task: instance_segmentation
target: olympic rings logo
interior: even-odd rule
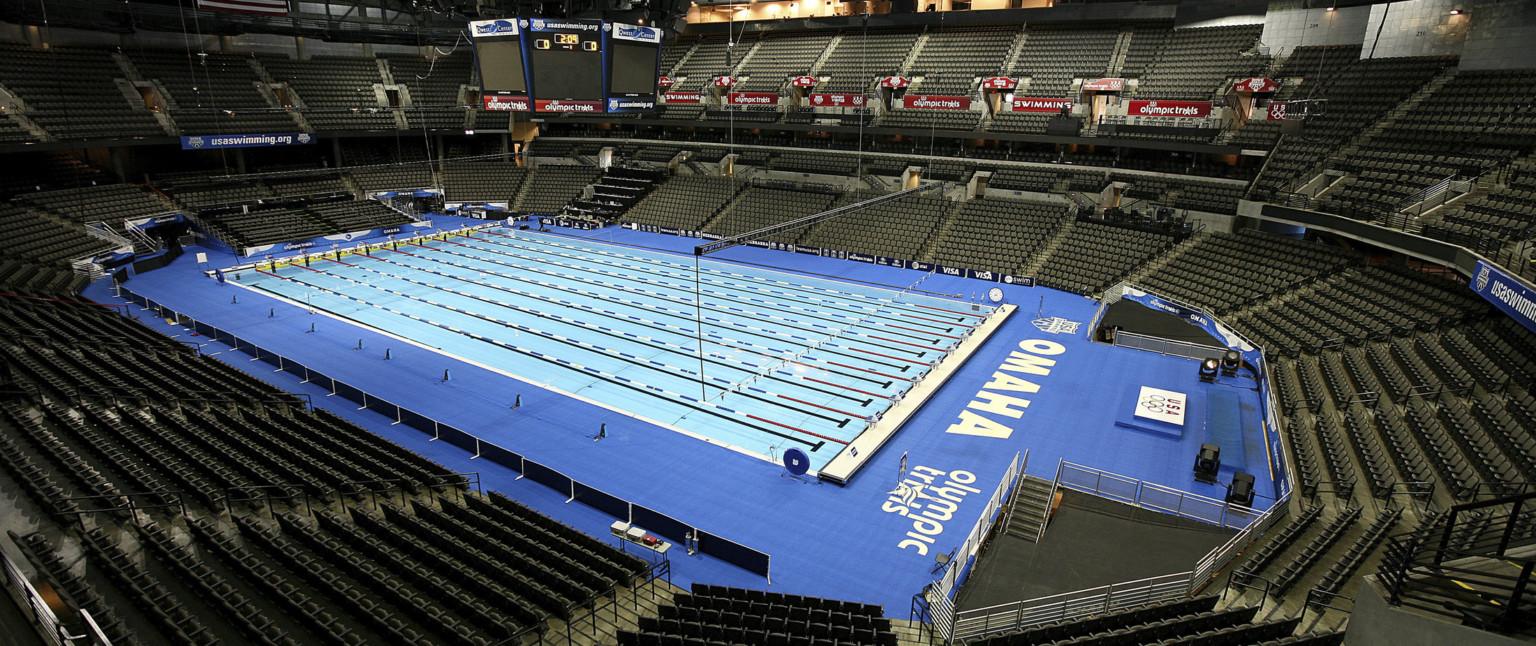
[[[1139,401],[1139,405],[1150,412],[1160,414],[1165,412],[1170,414],[1182,408],[1182,400],[1170,399],[1162,395],[1152,394],[1144,397]]]

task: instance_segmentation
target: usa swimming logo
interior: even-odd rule
[[[1032,321],[1033,325],[1044,332],[1054,334],[1075,334],[1082,324],[1058,317],[1046,317]]]

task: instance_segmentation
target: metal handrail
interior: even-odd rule
[[[958,639],[970,639],[990,634],[1015,631],[1046,623],[1105,613],[1129,607],[1184,597],[1191,572],[1181,572],[1001,604],[961,612],[956,615],[953,638]]]

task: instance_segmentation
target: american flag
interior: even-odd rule
[[[287,0],[197,0],[197,6],[201,8],[225,11],[252,13],[271,15],[288,15],[288,5]]]

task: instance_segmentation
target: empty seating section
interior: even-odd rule
[[[1489,188],[1486,192],[1449,207],[1435,219],[1426,224],[1423,233],[1428,236],[1447,240],[1485,251],[1498,246],[1505,240],[1516,241],[1528,239],[1533,225],[1536,225],[1536,159],[1525,157],[1511,164],[1502,181]],[[1468,239],[1478,239],[1469,244]]]
[[[1031,258],[1050,236],[1066,223],[1072,209],[1061,203],[1034,202],[1006,199],[985,199],[966,201],[956,214],[945,235],[934,247],[932,261],[941,264],[1015,274],[1021,273]]]
[[[1189,180],[1181,183],[1178,190],[1169,201],[1173,207],[1227,214],[1236,212],[1239,200],[1245,189],[1243,185]]]
[[[1128,29],[1130,40],[1126,48],[1126,54],[1121,65],[1121,75],[1126,78],[1140,78],[1146,75],[1147,71],[1157,59],[1165,47],[1171,31],[1171,25],[1160,22],[1156,23],[1135,23]]]
[[[1059,239],[1059,244],[1047,258],[1037,277],[1039,284],[1071,292],[1088,295],[1101,291],[1152,257],[1173,245],[1175,241],[1172,236],[1077,220]]]
[[[805,173],[844,176],[853,176],[858,174],[858,160],[855,156],[795,150],[787,150],[772,154],[765,167],[771,169]]]
[[[756,47],[751,56],[737,68],[735,75],[747,79],[734,89],[744,92],[776,92],[785,87],[790,78],[809,73],[813,64],[823,54],[833,37],[831,33],[819,32],[779,34],[769,32]]]
[[[812,192],[799,189],[752,185],[744,189],[704,230],[724,236],[737,235],[826,211],[837,198],[839,192],[830,188],[825,192]],[[777,242],[791,242],[804,231],[791,231],[768,238]]]
[[[976,88],[975,77],[987,77],[999,72],[1019,32],[1019,27],[1008,25],[988,25],[948,29],[930,30],[927,39],[908,68],[907,73],[913,77],[940,74],[960,80],[963,84],[943,89],[928,86],[926,80],[912,90],[922,93],[970,95]]]
[[[661,119],[672,120],[697,120],[705,113],[705,106],[701,104],[659,103],[657,116]]]
[[[522,213],[551,215],[559,213],[566,204],[579,195],[582,189],[593,182],[599,175],[598,169],[583,166],[542,165],[529,173],[513,206],[513,210]]]
[[[1487,314],[1486,306],[1464,284],[1460,285],[1415,271],[1366,267],[1334,274],[1278,299],[1257,305],[1233,318],[1232,323],[1268,347],[1289,355],[1315,351],[1324,344],[1341,341],[1356,344],[1384,336],[1409,334],[1416,331],[1429,331]],[[1278,268],[1268,268],[1269,272],[1283,271]]]
[[[285,83],[294,90],[303,106],[305,117],[312,126],[321,130],[393,130],[397,128],[394,115],[378,98],[375,86],[383,84],[378,60],[371,58],[332,56],[315,56],[307,60],[295,60],[282,57],[262,57],[262,63],[276,82]]]
[[[910,109],[897,107],[891,110],[878,120],[876,126],[890,128],[928,129],[966,131],[975,130],[983,113],[973,110]]]
[[[1253,149],[1271,149],[1281,133],[1282,122],[1278,121],[1251,119],[1240,127],[1236,132],[1227,142],[1230,145]]]
[[[313,196],[327,196],[350,192],[340,176],[336,173],[326,174],[316,173],[303,176],[267,179],[265,182],[273,194],[280,197]]]
[[[729,42],[731,37],[724,35],[705,35],[687,56],[667,75],[675,79],[683,78],[673,87],[673,91],[687,91],[698,92],[706,90],[715,77],[728,74],[755,41],[757,33],[742,34],[733,47]]]
[[[842,93],[866,93],[873,87],[877,78],[899,73],[902,62],[910,55],[919,35],[914,32],[873,32],[852,31],[845,33],[818,68],[817,76],[829,77],[820,90],[825,92]]]
[[[1157,47],[1155,55],[1142,71],[1134,96],[1147,99],[1210,100],[1226,89],[1222,86],[1230,79],[1250,77],[1263,71],[1268,64],[1269,57],[1252,52],[1263,28],[1262,24],[1172,29]]]
[[[1043,133],[1048,123],[1054,115],[1044,113],[1016,112],[1006,110],[995,113],[986,130],[991,132],[1014,133]]]
[[[410,164],[397,166],[387,166],[352,170],[348,173],[358,188],[366,193],[378,191],[431,188],[436,185],[432,168],[425,164]]]
[[[23,194],[18,199],[65,219],[76,222],[105,222],[115,228],[120,226],[123,220],[175,212],[179,209],[174,203],[149,188],[128,184],[110,184],[47,192]]]
[[[660,607],[660,617],[641,617],[637,631],[620,631],[619,646],[658,646],[662,644],[700,644],[723,643],[786,646],[814,646],[822,643],[855,646],[895,646],[899,641],[881,606],[789,594],[694,583],[690,592],[675,594],[671,605]]]
[[[779,119],[779,112],[775,106],[750,105],[748,106],[728,106],[722,110],[705,110],[703,118],[709,121],[721,121],[730,123],[751,124],[760,124],[773,123]]]
[[[678,34],[675,39],[663,39],[660,52],[659,69],[662,75],[669,74],[675,67],[679,61],[691,51],[697,42],[697,37],[684,34]]]
[[[1288,138],[1275,149],[1262,177],[1258,178],[1252,195],[1257,199],[1267,199],[1295,188],[1293,184],[1310,178],[1324,159],[1389,112],[1455,60],[1447,57],[1407,57],[1400,58],[1356,60],[1335,70],[1314,86],[1308,97],[1327,100],[1325,113],[1308,119],[1305,136]]]
[[[347,200],[313,204],[305,208],[314,218],[328,224],[339,232],[351,232],[400,226],[413,220],[375,200]]]
[[[677,176],[666,180],[647,196],[642,199],[622,217],[623,221],[628,222],[689,230],[699,230],[739,192],[746,186],[743,182],[735,178],[691,176]]]
[[[1023,44],[1017,59],[1008,71],[1009,76],[1021,79],[1020,96],[1059,98],[1068,97],[1075,78],[1098,78],[1107,73],[1119,33],[1118,29],[1064,28],[1047,25],[1027,26]]]
[[[25,129],[20,123],[9,116],[9,112],[0,112],[0,144],[11,144],[34,143],[41,141],[38,137]]]
[[[894,258],[916,259],[931,235],[936,231],[938,224],[958,205],[948,199],[926,195],[914,195],[866,208],[822,222],[807,230],[798,242],[802,244],[836,250],[855,251]],[[864,201],[876,195],[863,191],[852,191],[840,198],[834,207]]]
[[[527,175],[526,169],[504,162],[462,162],[444,164],[442,174],[445,201],[487,202],[492,201],[510,202],[516,195]]]
[[[1022,167],[1011,166],[992,170],[992,175],[988,186],[1000,189],[1039,192],[1051,192],[1057,179],[1055,171],[1051,169],[1031,167]]]
[[[329,643],[353,645],[420,642],[480,645],[537,637],[552,619],[577,622],[585,604],[649,577],[648,564],[499,495],[471,494],[463,477],[323,410],[308,410],[300,400],[105,308],[56,296],[50,300],[0,299],[0,360],[16,382],[31,385],[0,404],[0,464],[48,515],[40,532],[10,536],[45,579],[74,607],[87,608],[114,644]],[[140,504],[182,504],[176,525],[126,513],[122,493],[131,491]],[[71,495],[105,496],[86,531],[61,531],[79,505],[63,498]],[[389,501],[368,502],[383,487]]]
[[[1536,353],[1526,332],[1514,330],[1506,317],[1488,318],[1488,309],[1462,285],[1405,269],[1354,268],[1296,292],[1294,300],[1253,308],[1233,325],[1270,348],[1276,389],[1303,490],[1316,491],[1323,480],[1332,481],[1334,493],[1349,493],[1349,483],[1364,481],[1372,497],[1385,498],[1397,483],[1407,483],[1397,491],[1428,491],[1433,481],[1435,494],[1458,502],[1510,490],[1536,472],[1536,440],[1529,432],[1533,402],[1525,389],[1512,384],[1528,382]]]
[[[54,137],[60,139],[116,139],[150,137],[162,137],[166,134],[135,90],[133,100],[126,97],[119,84],[127,82],[124,73],[107,49],[57,46],[44,50],[9,43],[0,43],[0,55],[7,63],[0,67],[0,83],[25,101],[27,117]]]
[[[238,211],[200,215],[199,221],[221,239],[237,248],[256,246],[291,240],[317,237],[338,232],[299,209],[277,208],[244,212]]]
[[[410,54],[386,54],[381,57],[387,61],[393,82],[406,86],[411,102],[404,110],[409,128],[456,129],[461,130],[466,127],[465,97],[461,96],[461,87],[474,84],[472,77],[473,59],[471,54],[462,51],[458,53],[430,59]],[[469,96],[470,101],[478,100],[476,96]]]
[[[0,259],[0,286],[9,292],[24,295],[48,295],[60,293],[77,293],[91,282],[88,276],[74,273],[71,269],[40,264],[34,261],[14,258]]]
[[[136,50],[128,53],[129,59],[142,77],[156,81],[168,92],[172,117],[184,135],[293,132],[298,124],[287,112],[274,106],[263,93],[261,78],[252,66],[253,58],[248,54],[162,50]]]
[[[1307,243],[1245,229],[1237,234],[1215,234],[1200,238],[1170,262],[1143,279],[1146,286],[1164,295],[1203,305],[1218,315],[1273,298],[1299,286],[1335,272],[1358,258],[1332,247]]]
[[[1353,174],[1319,201],[1319,209],[1367,219],[1374,213],[1391,213],[1411,206],[1424,198],[1418,192],[1448,178],[1471,179],[1529,152],[1525,144],[1536,131],[1536,119],[1526,113],[1536,99],[1536,70],[1511,71],[1461,71],[1411,109],[1381,124],[1381,128],[1360,142],[1354,153],[1329,159],[1332,167]]]
[[[6,230],[6,237],[0,244],[0,249],[4,249],[6,257],[38,265],[67,267],[70,260],[89,257],[114,248],[113,244],[88,235],[82,225],[60,219],[25,205],[0,203],[0,225]]]
[[[36,151],[9,154],[8,159],[14,162],[5,174],[0,174],[0,198],[9,199],[14,195],[25,193],[48,191],[114,182],[106,172],[70,151]]]
[[[266,185],[258,181],[239,180],[235,181],[220,181],[217,177],[204,180],[193,178],[183,180],[157,181],[157,186],[168,193],[174,200],[186,209],[196,212],[202,207],[248,203],[267,197],[275,197]]]
[[[343,140],[341,147],[341,165],[351,167],[373,165],[423,163],[428,161],[427,149],[420,138],[403,137],[395,138],[391,137],[386,139],[362,138]]]

